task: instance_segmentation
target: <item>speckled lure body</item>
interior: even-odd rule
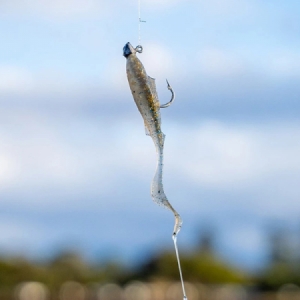
[[[163,153],[165,136],[161,129],[161,123],[160,108],[169,106],[174,98],[174,94],[169,84],[168,87],[172,93],[172,97],[171,101],[164,105],[160,105],[156,90],[155,79],[148,76],[143,65],[136,55],[137,50],[139,52],[137,48],[133,48],[131,44],[127,43],[123,49],[123,53],[127,60],[126,67],[128,81],[134,100],[143,118],[145,126],[146,134],[150,135],[155,145],[158,157],[156,172],[151,185],[151,195],[153,200],[157,203],[169,209],[174,213],[175,219],[175,224],[173,234],[175,237],[180,230],[182,223],[181,217],[172,206],[164,193],[162,180],[163,166]]]
[[[164,105],[160,105],[156,90],[155,79],[148,76],[143,65],[136,55],[136,52],[142,52],[142,47],[140,46],[133,48],[131,44],[127,43],[123,49],[123,54],[127,60],[126,67],[128,80],[131,91],[136,104],[143,118],[145,126],[146,134],[150,135],[155,145],[157,154],[158,155],[156,172],[151,185],[151,195],[153,200],[157,203],[169,209],[174,213],[175,219],[175,223],[173,233],[173,238],[183,292],[183,300],[187,300],[181,268],[177,244],[177,235],[181,228],[182,224],[181,217],[169,202],[164,192],[162,180],[163,168],[163,152],[165,136],[161,130],[161,123],[160,108],[168,107],[173,101],[175,96],[173,91],[168,82],[168,89],[172,92],[172,97],[170,101]]]

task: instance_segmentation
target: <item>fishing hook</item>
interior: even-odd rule
[[[168,90],[170,90],[172,94],[172,96],[171,100],[167,103],[163,105],[160,106],[160,108],[165,108],[170,106],[174,100],[175,98],[175,94],[167,79],[166,80],[166,81],[168,85],[167,88],[168,86]]]

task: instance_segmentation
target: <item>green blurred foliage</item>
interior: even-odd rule
[[[195,253],[188,255],[186,254],[181,256],[181,264],[183,273],[186,280],[193,282],[198,282],[211,284],[216,283],[249,283],[250,280],[246,273],[236,269],[218,258],[212,253],[203,253]],[[137,271],[131,279],[156,280],[154,279],[167,280],[178,280],[179,274],[176,256],[170,252],[165,252],[151,259]]]
[[[88,262],[79,254],[71,251],[60,253],[48,261],[38,262],[18,257],[0,257],[0,299],[6,299],[9,291],[13,290],[18,284],[28,281],[37,281],[45,284],[51,292],[57,295],[62,284],[67,281],[75,281],[84,284],[114,282],[123,285],[133,280],[139,280],[148,282],[167,281],[179,281],[179,275],[178,266],[173,248],[172,251],[165,251],[148,258],[139,266],[135,268],[125,267],[122,263],[114,261],[101,262]],[[214,249],[211,235],[207,235],[192,252],[187,253],[181,252],[181,262],[184,279],[190,282],[212,285],[217,284],[239,284],[255,286],[261,290],[276,290],[286,283],[292,283],[300,285],[300,262],[298,252],[290,251],[280,236],[272,239],[269,262],[255,274],[251,274],[245,270],[241,270],[221,259]]]

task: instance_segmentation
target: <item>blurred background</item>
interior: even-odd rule
[[[145,133],[142,119],[133,100],[128,86],[122,49],[126,42],[138,45],[138,1],[70,0],[2,0],[0,6],[0,298],[5,299],[110,299],[180,299],[179,278],[171,236],[174,223],[173,214],[151,202],[150,183],[156,167],[156,152],[152,141]],[[300,161],[300,101],[300,36],[299,1],[219,0],[141,0],[141,37],[144,52],[139,55],[149,75],[155,77],[161,104],[171,99],[165,81],[167,77],[176,94],[176,100],[170,108],[162,110],[162,130],[166,134],[164,184],[166,195],[185,221],[178,239],[182,261],[184,278],[188,281],[187,292],[190,299],[234,299],[262,297],[299,298],[300,270],[300,203],[299,199]]]

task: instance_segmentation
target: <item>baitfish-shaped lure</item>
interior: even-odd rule
[[[162,180],[163,168],[163,153],[165,136],[161,129],[161,123],[160,108],[168,107],[174,99],[174,92],[167,81],[168,87],[172,94],[172,97],[170,101],[164,105],[160,105],[156,90],[155,79],[148,76],[144,67],[140,60],[136,57],[136,52],[142,53],[142,47],[138,45],[135,49],[129,42],[123,47],[123,55],[127,58],[126,68],[129,85],[136,104],[143,118],[145,127],[146,134],[150,135],[155,145],[158,158],[157,159],[157,169],[151,185],[151,195],[153,200],[157,203],[167,208],[173,212],[175,217],[175,224],[173,234],[174,239],[180,230],[182,223],[181,217],[169,202],[164,192]]]

